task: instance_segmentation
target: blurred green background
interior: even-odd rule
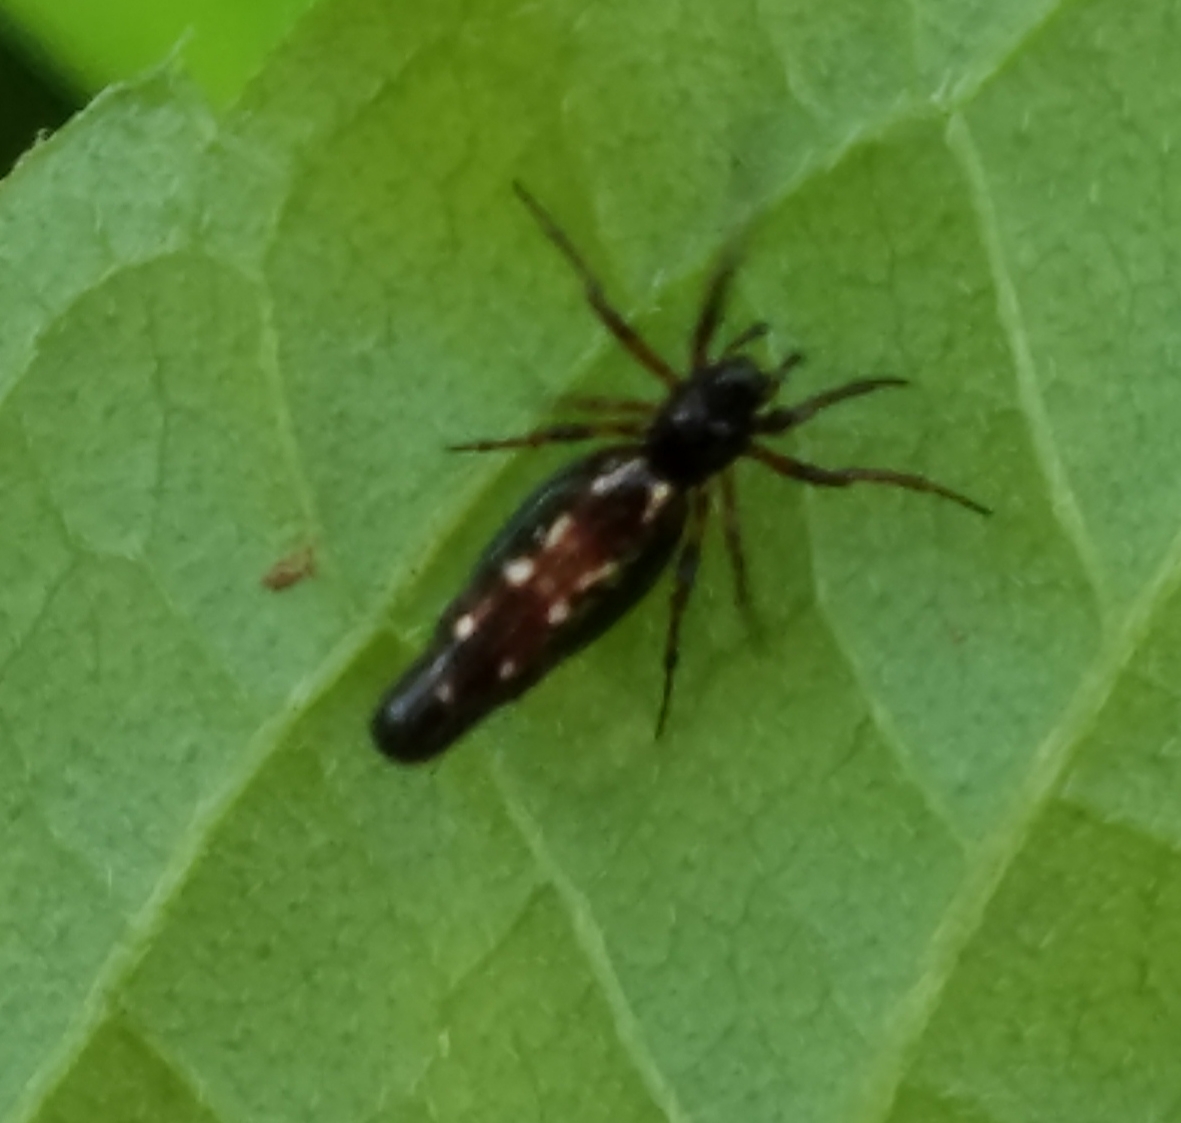
[[[175,52],[215,105],[230,103],[267,54],[313,0],[123,0],[0,0],[0,174],[4,173],[41,132],[56,128],[105,86],[148,69]]]

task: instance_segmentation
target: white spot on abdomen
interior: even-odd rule
[[[607,562],[594,569],[580,575],[576,581],[576,588],[579,592],[583,592],[604,581],[608,580],[614,576],[618,568],[614,562]]]
[[[509,562],[504,566],[503,573],[505,579],[510,585],[518,587],[527,583],[532,577],[535,571],[535,563],[528,557],[519,557]]]
[[[468,613],[458,618],[454,626],[453,633],[455,639],[461,642],[471,637],[474,633],[476,629],[476,621],[473,613]]]
[[[570,616],[570,605],[568,601],[564,600],[558,600],[549,605],[547,612],[547,620],[550,625],[557,625],[562,623]]]
[[[551,526],[545,538],[543,546],[547,550],[551,549],[567,535],[574,525],[574,520],[570,515],[562,514]]]
[[[591,483],[591,492],[596,495],[602,495],[612,491],[637,470],[637,460],[628,460],[605,474],[599,476]]]
[[[513,677],[517,671],[517,665],[512,659],[506,659],[500,663],[498,670],[498,675],[501,680],[507,680]]]
[[[641,520],[646,524],[652,521],[667,502],[672,493],[672,486],[663,481],[656,481],[650,486],[647,503]]]

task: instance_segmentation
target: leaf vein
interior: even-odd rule
[[[965,176],[996,291],[1000,323],[1007,338],[1015,370],[1018,395],[1036,455],[1048,485],[1051,509],[1063,534],[1075,550],[1094,597],[1101,606],[1110,603],[1102,564],[1089,534],[1084,517],[1058,448],[1037,375],[1037,369],[1012,272],[1005,255],[999,224],[984,165],[965,118],[958,113],[952,117],[947,130],[948,148]]]
[[[573,933],[601,990],[612,1015],[621,1045],[629,1057],[654,1104],[671,1123],[689,1123],[691,1116],[680,1104],[673,1089],[659,1067],[646,1040],[640,1020],[631,1006],[611,959],[602,929],[594,915],[589,900],[560,865],[546,842],[540,827],[514,792],[497,757],[493,757],[490,772],[509,818],[516,828],[545,879],[550,883],[569,915]]]
[[[1060,795],[1061,785],[1078,749],[1096,722],[1126,666],[1147,637],[1158,609],[1181,585],[1181,529],[1175,535],[1161,565],[1082,678],[1058,725],[1050,731],[1033,753],[1028,775],[1007,812],[999,817],[997,827],[969,856],[966,875],[928,946],[926,967],[898,1006],[892,1028],[883,1034],[880,1058],[867,1077],[854,1120],[877,1123],[887,1119],[908,1066],[936,1012],[960,960],[983,923],[987,909],[1043,809]]]

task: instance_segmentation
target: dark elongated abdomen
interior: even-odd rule
[[[523,503],[478,561],[467,586],[444,611],[428,649],[386,694],[374,717],[371,730],[380,749],[395,760],[413,763],[434,757],[495,708],[519,696],[564,659],[588,644],[629,610],[649,590],[671,557],[686,523],[685,495],[653,473],[639,448],[616,446],[588,456],[549,479]]]

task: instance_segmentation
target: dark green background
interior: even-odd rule
[[[5,173],[42,130],[52,130],[62,123],[82,103],[83,94],[57,73],[51,61],[39,55],[27,38],[5,20],[0,19],[0,119],[0,173]]]
[[[228,104],[312,0],[252,0],[247,5],[234,0],[110,0],[101,4],[78,3],[73,0],[0,0],[0,174],[4,174],[41,133],[55,129],[102,88],[150,69],[174,53],[182,57],[184,68],[215,104]]]

